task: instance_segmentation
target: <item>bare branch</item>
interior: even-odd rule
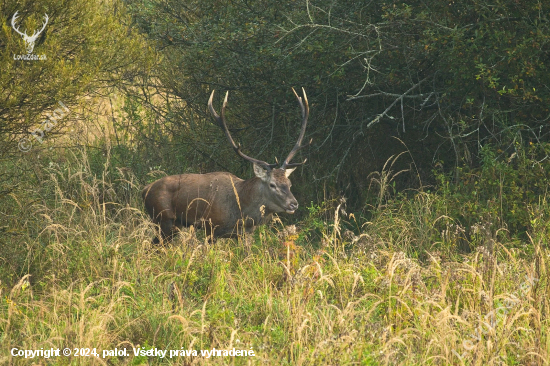
[[[382,113],[375,117],[372,121],[367,124],[367,128],[369,128],[374,124],[379,122],[382,117],[387,116],[387,115],[390,110],[409,93],[415,89],[428,79],[431,76],[428,76],[423,79],[414,85],[410,88],[404,93],[396,98]]]

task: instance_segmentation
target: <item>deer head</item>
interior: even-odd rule
[[[213,107],[212,102],[215,91],[212,91],[208,104],[209,109],[220,127],[223,129],[228,140],[236,153],[244,159],[253,163],[254,173],[263,183],[261,187],[262,194],[261,196],[265,203],[266,209],[268,213],[279,212],[293,213],[298,207],[298,202],[290,191],[291,183],[289,179],[290,174],[299,166],[305,163],[307,159],[300,163],[289,163],[298,150],[310,144],[311,140],[308,144],[302,145],[302,141],[306,130],[309,113],[309,109],[307,97],[304,89],[302,89],[304,100],[292,89],[298,100],[301,109],[302,117],[302,123],[300,133],[296,144],[282,164],[280,168],[276,168],[278,163],[271,164],[248,156],[241,151],[241,146],[235,143],[230,133],[225,120],[225,111],[228,99],[228,92],[226,93],[221,112],[221,116],[217,113]]]
[[[22,36],[26,46],[26,50],[28,54],[32,53],[35,45],[35,41],[45,28],[48,22],[49,18],[46,13],[44,17],[44,22],[42,27],[39,31],[35,32],[30,36],[29,36],[24,32],[19,31],[15,24],[18,17],[17,16],[18,12],[16,12],[12,18],[11,24],[13,28],[16,32]]]

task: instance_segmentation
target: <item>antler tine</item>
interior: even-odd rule
[[[45,14],[45,18],[44,16],[45,22],[43,24],[42,29],[40,31],[34,32],[32,37],[31,38],[35,36],[35,35],[39,35],[45,28],[49,20],[49,18],[47,14]]]
[[[309,107],[306,93],[304,88],[302,88],[305,104],[302,102],[302,98],[297,94],[293,87],[292,90],[297,98],[299,103],[302,114],[302,124],[300,133],[297,141],[295,145],[287,157],[280,168],[284,170],[288,168],[292,168],[303,164],[308,160],[306,159],[300,163],[289,163],[294,156],[298,150],[311,144],[312,138],[308,143],[304,145],[301,144],[306,130],[309,113]]]
[[[18,17],[17,18],[18,11],[15,11],[17,12],[13,15],[11,24],[12,24],[13,29],[19,34],[22,36],[27,36],[26,33],[27,32],[23,33],[19,31],[18,27],[16,27],[15,23]]]
[[[241,146],[236,144],[233,139],[228,129],[227,125],[225,121],[225,110],[227,105],[228,97],[229,92],[227,90],[225,97],[222,107],[221,116],[217,114],[212,104],[213,99],[215,90],[213,90],[209,99],[208,104],[209,109],[212,114],[220,127],[224,130],[225,134],[231,145],[237,154],[246,160],[261,166],[266,170],[270,170],[277,166],[277,164],[270,164],[264,161],[259,160],[248,156],[244,154],[241,150]]]

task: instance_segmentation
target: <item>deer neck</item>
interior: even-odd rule
[[[271,214],[265,206],[263,198],[265,194],[262,190],[263,188],[263,184],[260,178],[256,177],[240,182],[239,187],[236,187],[243,216],[253,219],[255,224],[259,224],[263,218]]]

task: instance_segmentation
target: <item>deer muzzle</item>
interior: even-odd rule
[[[296,201],[291,203],[290,203],[286,211],[286,213],[291,214],[293,214],[298,207],[298,203]]]

